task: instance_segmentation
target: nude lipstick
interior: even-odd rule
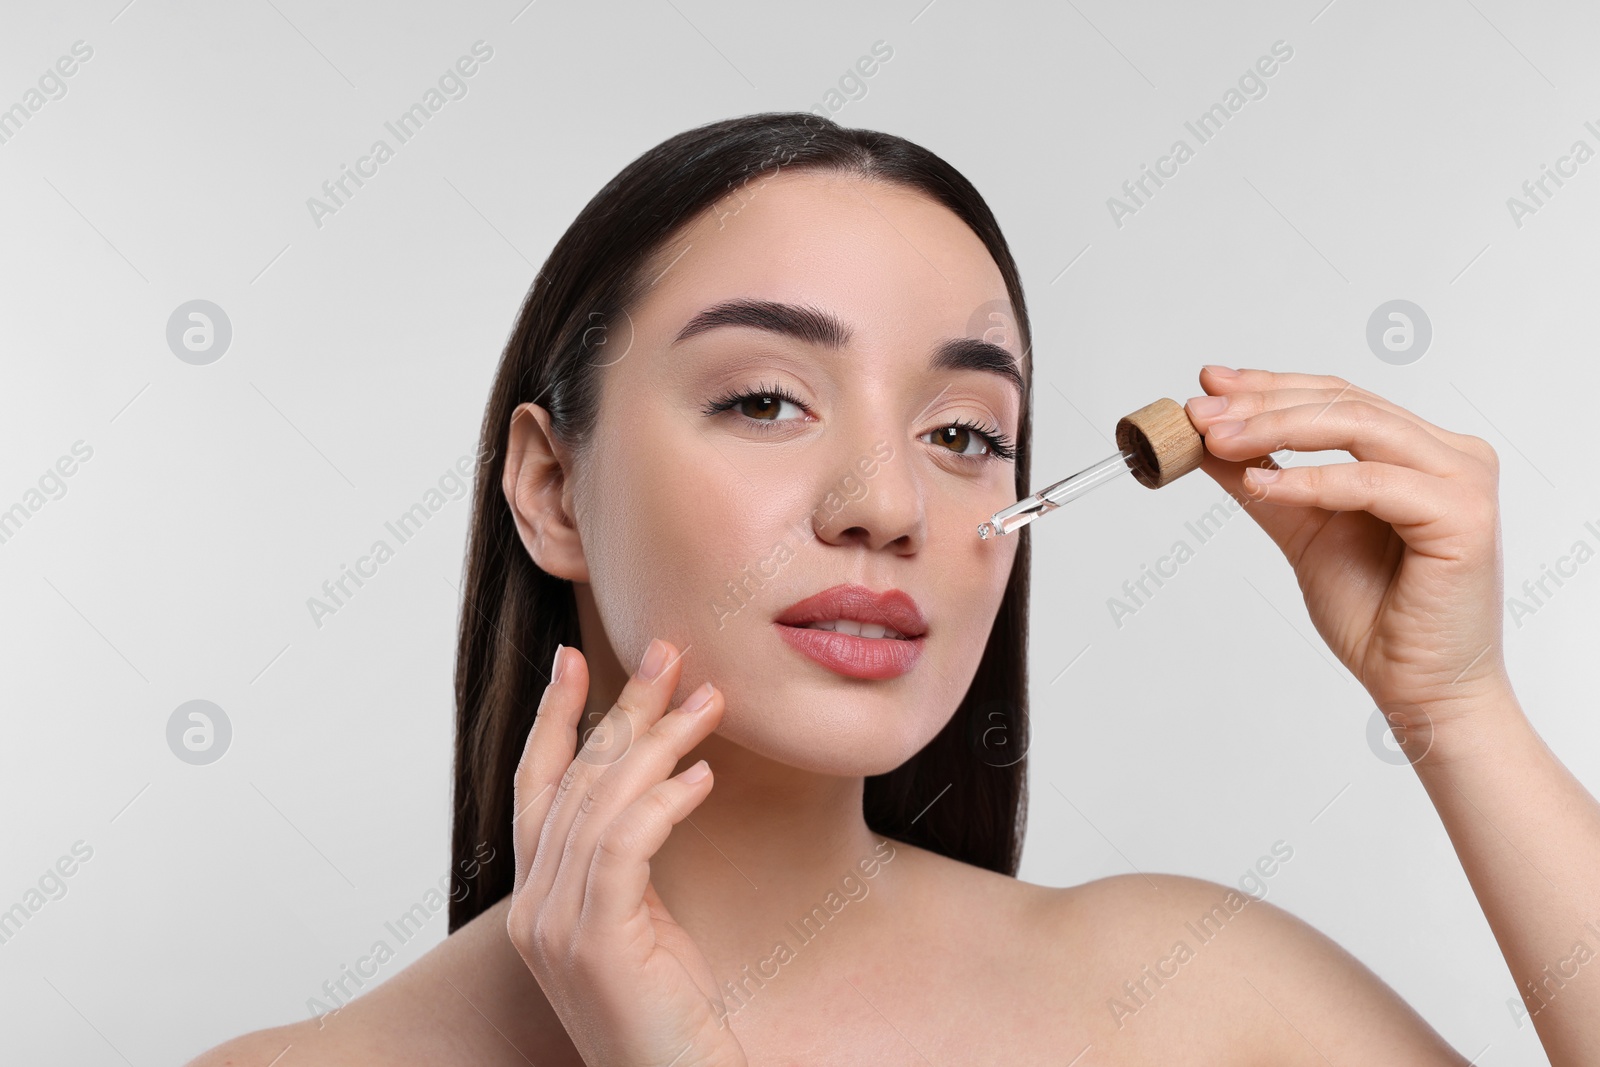
[[[878,593],[858,584],[837,585],[791,605],[773,621],[778,633],[791,648],[841,675],[871,680],[895,678],[911,670],[922,654],[928,627],[914,599],[897,588]]]

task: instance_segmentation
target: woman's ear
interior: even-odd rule
[[[556,441],[551,431],[548,411],[537,404],[522,403],[513,412],[501,485],[522,543],[535,563],[548,574],[569,580],[587,582],[590,577],[572,511],[572,488],[569,472],[570,455]]]

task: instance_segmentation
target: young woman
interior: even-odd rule
[[[760,114],[711,124],[671,138],[627,166],[580,212],[534,282],[504,355],[486,412],[460,635],[451,937],[408,968],[322,1018],[242,1036],[194,1064],[858,1064],[995,1063],[1462,1064],[1467,1062],[1365,966],[1290,913],[1212,882],[1170,875],[1127,875],[1060,889],[1018,881],[1025,764],[996,757],[988,735],[998,716],[1013,744],[1026,745],[1028,531],[981,542],[975,525],[1028,491],[1032,364],[1028,318],[1017,268],[989,209],[959,172],[914,143],[800,114]],[[1188,413],[1207,439],[1206,471],[1241,500],[1294,566],[1317,630],[1393,721],[1453,841],[1554,1065],[1600,1056],[1600,973],[1539,985],[1582,938],[1600,895],[1600,808],[1535,735],[1510,689],[1501,650],[1496,453],[1481,439],[1443,429],[1337,377],[1206,367]],[[1206,914],[1230,929],[1180,970],[1152,971]],[[1349,451],[1358,462],[1278,471],[1265,455],[1280,448]]]

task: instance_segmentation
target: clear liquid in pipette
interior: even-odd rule
[[[980,539],[1009,534],[1038,518],[1083,495],[1091,489],[1131,470],[1135,452],[1130,449],[1121,451],[1067,478],[1053,484],[994,514],[990,521],[980,524],[977,529]]]

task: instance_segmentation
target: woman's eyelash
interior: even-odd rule
[[[770,397],[788,401],[799,407],[804,407],[803,402],[783,387],[758,384],[755,388],[738,391],[732,391],[710,401],[702,410],[705,415],[710,416],[732,408],[745,399]],[[764,422],[769,420],[748,420],[754,422]]]
[[[1015,445],[998,427],[991,427],[965,420],[958,420],[946,425],[950,428],[966,429],[982,438],[988,447],[988,451],[979,455],[952,454],[955,458],[975,462],[1002,460],[1011,461],[1016,458]],[[771,398],[787,401],[803,409],[804,403],[784,387],[759,384],[755,388],[728,392],[708,402],[702,410],[708,417],[733,408],[745,400]],[[760,432],[767,432],[777,420],[746,419],[746,423],[761,424]]]

